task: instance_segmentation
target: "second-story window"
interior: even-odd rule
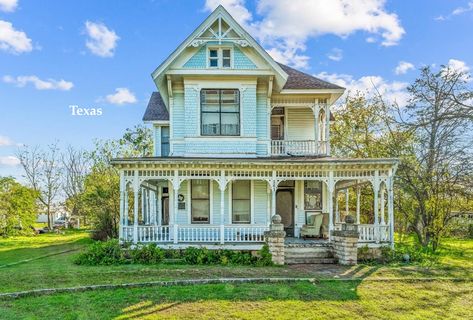
[[[235,89],[203,89],[201,92],[201,134],[205,136],[236,136],[240,135],[240,107],[239,90]]]

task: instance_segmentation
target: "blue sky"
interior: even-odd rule
[[[90,149],[95,138],[118,138],[127,127],[139,124],[150,94],[155,89],[150,74],[198,25],[218,3],[222,3],[276,58],[307,72],[341,84],[353,89],[365,89],[371,82],[383,89],[389,97],[403,101],[406,84],[414,79],[420,66],[448,64],[467,70],[473,62],[473,0],[420,0],[404,1],[360,0],[304,1],[260,0],[256,1],[230,0],[192,1],[188,0],[122,1],[102,1],[92,0],[68,1],[0,0],[0,175],[19,175],[20,171],[14,157],[18,144],[45,145],[56,140],[63,146],[69,144]],[[102,108],[102,116],[73,116],[69,105],[76,105],[86,108]]]

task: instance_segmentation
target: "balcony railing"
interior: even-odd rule
[[[326,141],[321,141],[317,142],[314,140],[271,140],[271,155],[275,156],[296,155],[301,156],[314,155],[327,154],[327,145]]]

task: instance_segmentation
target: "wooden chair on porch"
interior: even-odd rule
[[[324,216],[323,213],[315,213],[317,214],[312,214],[308,217],[307,218],[307,223],[301,227],[301,237],[305,238],[308,237],[315,238],[319,238],[322,236],[322,232],[321,232],[323,220]]]

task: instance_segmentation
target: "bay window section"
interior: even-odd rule
[[[232,223],[237,224],[249,224],[251,220],[251,185],[249,180],[238,180],[233,182],[232,189]]]
[[[203,89],[201,92],[201,134],[205,136],[236,136],[240,135],[240,103],[239,90],[235,89]]]
[[[191,180],[191,222],[197,224],[205,224],[210,222],[210,180]]]

